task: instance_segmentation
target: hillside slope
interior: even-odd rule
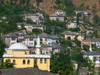
[[[96,4],[97,13],[96,14],[100,15],[100,1],[99,3],[100,0],[73,0],[73,4],[79,7],[83,2],[84,6],[83,10],[85,10],[92,14],[92,8],[93,10],[92,6]],[[40,2],[39,7],[39,9],[44,11],[48,14],[50,15],[51,14],[55,13],[56,10],[59,10],[57,9],[53,9],[55,8],[53,7],[58,5],[56,4],[55,3],[56,0],[42,0],[42,2]],[[30,4],[34,5],[36,8],[37,6],[36,0],[30,0]],[[86,9],[86,6],[89,5],[89,9]],[[9,0],[5,0],[5,2],[7,1],[11,1]],[[18,0],[17,4],[19,4],[19,0]]]
[[[79,7],[81,4],[82,3],[84,3],[85,8],[83,9],[85,10],[92,14],[92,10],[93,8],[92,7],[95,3],[96,5],[97,13],[96,14],[100,15],[100,9],[99,11],[100,7],[99,0],[73,0],[73,4]],[[87,4],[88,5],[90,6],[89,9],[90,10],[86,9]]]
[[[44,11],[48,14],[50,15],[51,14],[55,13],[56,10],[58,10],[53,8],[53,7],[58,5],[55,4],[55,0],[43,0],[43,2],[40,2],[39,7],[39,9]],[[31,4],[35,6],[36,8],[37,6],[36,0],[31,0],[30,3]]]
[[[93,14],[92,11],[93,8],[91,7],[96,4],[97,13],[96,14],[100,15],[100,4],[99,0],[73,0],[73,4],[78,7],[81,5],[82,2],[84,5],[83,11],[84,10],[85,10],[92,14]],[[48,14],[49,14],[49,15],[54,13],[57,9],[52,8],[55,6],[58,6],[55,4],[55,0],[43,0],[43,2],[40,2],[39,8],[44,11]],[[36,0],[31,0],[31,2],[30,3],[35,6],[36,6]],[[86,6],[89,5],[89,9],[86,9]]]

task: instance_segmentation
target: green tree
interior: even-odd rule
[[[71,59],[75,61],[83,62],[84,60],[82,54],[83,53],[75,53],[71,55]]]
[[[4,3],[5,0],[2,0],[1,3],[1,4],[5,4]]]
[[[26,0],[27,8],[29,6],[30,0]]]
[[[96,4],[95,4],[91,6],[93,7],[92,8],[96,9]]]
[[[20,0],[20,6],[25,4],[25,0]]]
[[[64,3],[66,7],[73,6],[72,0],[64,0]]]
[[[83,8],[84,10],[84,3],[81,3],[80,8]]]
[[[1,33],[0,36],[0,58],[2,58],[2,56],[5,51],[4,47],[5,48],[4,40],[1,36]]]
[[[42,30],[40,29],[36,29],[38,28],[32,30],[32,32],[36,33],[34,34],[38,34],[42,33]]]
[[[99,38],[98,33],[98,31],[96,30],[92,33],[92,36],[90,37],[94,38],[92,37]]]
[[[60,30],[55,26],[54,30],[54,34],[59,34]]]
[[[60,4],[60,0],[56,0],[55,2],[56,4]]]
[[[81,17],[81,14],[79,12],[77,15],[77,25],[79,25],[79,17]]]
[[[93,8],[92,11],[93,14],[96,14],[97,13],[97,9]]]
[[[94,15],[93,20],[94,20],[96,24],[98,24],[99,18],[99,16],[98,15]]]
[[[75,37],[74,42],[77,46],[81,47],[81,42],[77,39]]]
[[[90,5],[86,5],[86,9],[90,10],[89,9]]]
[[[51,27],[47,26],[46,28],[47,29],[43,31],[47,33],[47,34],[51,34],[52,30],[51,31]]]
[[[97,48],[96,44],[92,44],[92,49],[97,49]]]
[[[37,4],[38,7],[39,5],[39,3],[43,1],[41,0],[36,0]]]
[[[72,67],[70,56],[67,52],[67,50],[60,50],[60,52],[53,54],[52,52],[51,55],[52,53],[51,58],[51,63],[50,61],[51,67],[51,71],[55,73],[57,73],[59,71],[65,71],[67,69],[71,70],[69,71],[73,70],[73,65]],[[66,65],[65,66],[65,64],[66,64]]]
[[[89,51],[90,46],[86,45],[83,45],[83,49],[86,51]]]
[[[67,40],[71,40],[71,39],[70,35],[68,38],[67,36]]]
[[[5,61],[6,62],[1,63],[0,67],[3,69],[14,68],[14,64],[9,62],[11,61],[9,59]]]
[[[96,58],[94,56],[94,61],[93,61],[88,58],[88,62],[89,62],[88,68],[89,72],[88,75],[95,75],[95,64]]]
[[[10,0],[10,5],[14,4],[13,3],[13,2],[14,1]]]
[[[36,22],[34,22],[30,19],[27,19],[27,23],[32,24],[36,24]]]

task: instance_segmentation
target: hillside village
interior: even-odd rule
[[[71,0],[64,0],[64,2],[60,0],[54,0],[56,1],[51,4],[56,6],[52,7],[55,11],[56,12],[52,11],[54,12],[48,14],[44,9],[42,9],[41,5],[43,4],[43,0],[37,0],[32,2],[35,4],[29,3],[32,1],[28,1],[26,0],[24,3],[24,0],[22,2],[19,0],[18,2],[14,0],[12,1],[10,0],[10,2],[5,0],[5,3],[1,0],[0,3],[0,35],[0,55],[1,59],[0,59],[2,63],[0,63],[0,73],[5,75],[9,74],[10,75],[9,70],[11,73],[11,70],[14,71],[19,74],[23,75],[25,73],[23,73],[18,70],[26,71],[27,69],[30,73],[30,75],[34,72],[30,70],[35,70],[34,75],[36,74],[40,75],[42,74],[45,75],[45,73],[49,75],[96,75],[100,75],[100,18],[98,14],[98,12],[94,11],[92,13],[86,10],[81,7],[77,7],[73,4]],[[37,71],[41,71],[41,74],[37,73]],[[16,74],[12,72],[13,75],[17,75]],[[67,2],[71,4],[66,4]],[[28,72],[25,74],[29,74]],[[95,7],[96,6],[92,7],[95,8]]]

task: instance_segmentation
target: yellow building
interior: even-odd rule
[[[40,54],[39,50],[40,52],[39,47],[40,47],[39,44],[41,43],[37,43],[36,47],[38,47],[37,50],[37,54],[30,54],[30,50],[24,45],[20,43],[16,43],[12,45],[7,49],[6,53],[3,54],[3,60],[4,62],[9,59],[11,63],[12,63],[16,64],[13,66],[16,68],[22,68],[33,67],[37,66],[40,70],[45,70],[50,71],[50,55],[40,55]],[[40,39],[37,40],[40,41]]]

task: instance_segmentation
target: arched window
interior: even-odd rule
[[[42,63],[42,57],[40,60],[40,63]]]
[[[30,64],[30,60],[28,58],[27,63],[28,64]]]
[[[23,61],[23,64],[25,64],[25,58]]]
[[[15,64],[15,59],[13,59],[13,64]]]
[[[45,57],[44,62],[45,64],[47,61]]]

